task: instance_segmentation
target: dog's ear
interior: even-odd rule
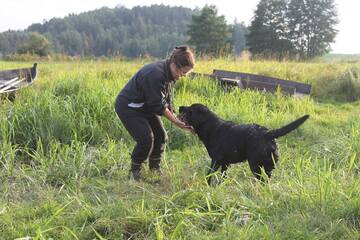
[[[205,107],[202,107],[198,108],[198,110],[199,113],[204,113],[208,112],[208,109]]]

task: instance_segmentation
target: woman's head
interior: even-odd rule
[[[193,54],[189,47],[185,45],[183,45],[175,47],[169,59],[170,63],[170,69],[173,76],[175,80],[177,80],[181,77],[184,76],[194,67],[195,63],[194,55]]]

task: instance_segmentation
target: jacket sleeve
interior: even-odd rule
[[[174,108],[173,101],[172,103],[172,98],[173,90],[172,92],[173,87],[173,83],[167,83],[169,84],[165,85],[166,89],[166,101],[168,106],[167,107],[174,113],[176,112]]]
[[[167,93],[166,95],[165,83],[164,85],[165,80],[163,76],[160,75],[155,73],[156,74],[147,74],[147,76],[144,76],[143,82],[142,87],[143,85],[143,91],[145,99],[145,104],[147,111],[159,115],[163,115],[165,108],[169,106],[168,105],[166,98]]]

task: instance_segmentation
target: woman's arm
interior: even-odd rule
[[[183,129],[190,130],[188,131],[194,132],[194,129],[190,126],[187,125],[176,117],[168,108],[165,108],[164,112],[163,113],[164,116],[173,123],[177,126]]]

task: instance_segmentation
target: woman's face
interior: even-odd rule
[[[192,67],[188,66],[182,67],[181,68],[177,67],[175,63],[171,63],[170,66],[171,73],[174,79],[177,80],[184,76],[192,70]]]

